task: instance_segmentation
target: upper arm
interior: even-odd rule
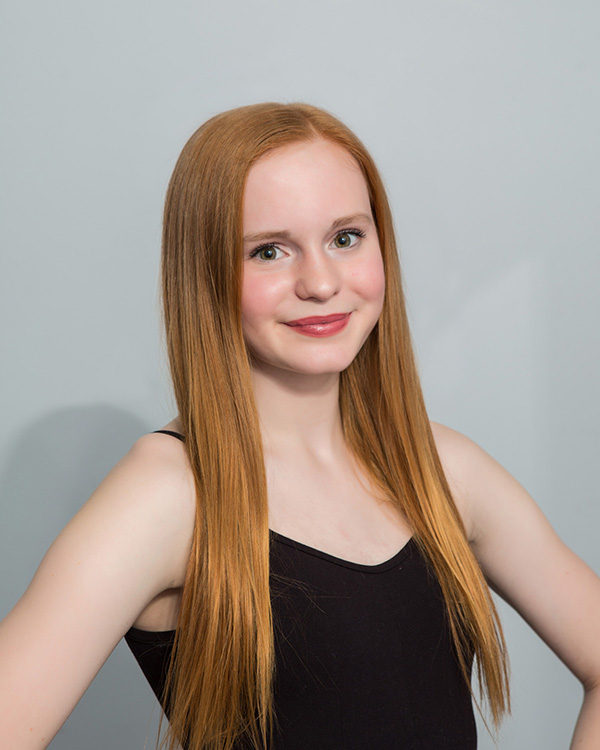
[[[165,589],[181,585],[194,523],[194,492],[180,443],[158,435],[147,435],[139,439],[129,453],[114,467],[91,497],[50,546],[27,590],[0,626],[0,746],[20,748],[47,747],[118,642],[148,602]]]
[[[582,682],[587,687],[597,684],[600,678],[600,578],[562,542],[530,495],[504,468],[471,440],[448,428],[435,424],[434,435],[442,463],[458,507],[465,520],[472,547],[492,588],[514,607]]]

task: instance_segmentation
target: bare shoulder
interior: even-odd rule
[[[456,503],[468,530],[469,539],[480,560],[484,560],[497,548],[502,550],[505,543],[504,533],[514,535],[514,525],[518,521],[522,530],[534,534],[542,527],[547,530],[549,525],[542,512],[522,485],[498,462],[475,442],[464,435],[446,426],[432,422],[431,426],[439,456]]]
[[[466,519],[472,548],[491,587],[513,606],[581,681],[584,686],[596,686],[600,680],[600,579],[559,537],[536,502],[515,477],[473,441],[448,427],[432,423],[432,428],[441,461],[459,510]]]
[[[164,532],[171,537],[173,544],[173,565],[168,568],[173,571],[169,587],[178,587],[183,585],[186,564],[194,528],[196,509],[196,496],[193,476],[184,443],[172,436],[160,433],[149,433],[138,438],[129,451],[114,469],[114,481],[120,485],[119,497],[126,497],[132,511],[136,513],[141,524],[148,524],[154,527],[163,524]],[[110,473],[105,480],[107,484],[111,482]]]
[[[155,432],[142,435],[137,439],[120,463],[127,467],[133,474],[137,473],[143,476],[150,476],[162,486],[163,482],[169,485],[176,483],[180,484],[179,490],[193,482],[193,478],[187,455],[185,444],[180,440],[170,435]]]
[[[461,433],[442,424],[431,421],[430,423],[437,451],[447,480],[455,502],[464,524],[469,541],[474,541],[476,532],[474,520],[473,495],[470,491],[472,482],[471,476],[480,469],[487,455],[477,444]]]
[[[23,596],[0,624],[0,661],[4,668],[0,677],[0,743],[1,747],[45,748],[81,697],[112,650],[150,602],[165,591],[182,586],[195,520],[195,495],[193,479],[182,442],[162,433],[141,436],[110,472],[50,546]],[[42,703],[36,696],[44,695]]]
[[[141,576],[147,596],[153,596],[165,589],[182,585],[187,556],[193,533],[195,514],[195,495],[193,477],[184,446],[180,441],[168,435],[151,433],[139,437],[130,449],[108,473],[90,497],[53,542],[38,571],[44,573],[50,560],[59,566],[66,565],[77,555],[89,568],[90,580],[104,573],[108,565],[99,559],[110,549],[110,560],[121,563],[119,584],[125,588]]]
[[[465,454],[476,449],[481,450],[476,443],[463,434],[443,424],[431,421],[430,424],[436,445],[441,457],[454,461],[465,460]]]
[[[501,518],[507,522],[515,513],[520,514],[526,507],[531,514],[541,514],[526,491],[510,473],[478,444],[463,434],[442,424],[431,422],[432,431],[442,466],[456,504],[465,525],[468,538],[476,553],[480,552],[484,546],[488,546],[492,536],[496,536]]]

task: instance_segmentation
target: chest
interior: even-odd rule
[[[276,652],[275,702],[281,734],[274,747],[298,748],[315,747],[314,737],[319,737],[319,748],[365,748],[422,750],[426,748],[475,748],[476,740],[469,690],[457,664],[454,648],[446,623],[445,608],[440,589],[412,539],[388,561],[372,567],[336,559],[287,540],[275,539],[271,554],[271,580]]]
[[[343,472],[318,472],[303,470],[301,466],[267,466],[269,527],[279,534],[336,557],[360,564],[375,565],[389,559],[403,547],[411,536],[411,529],[399,510],[391,503],[378,497],[365,476],[354,470]]]

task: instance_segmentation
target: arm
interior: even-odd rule
[[[96,491],[51,545],[26,592],[0,626],[0,747],[25,749],[46,747],[50,743],[124,633],[153,598],[166,589],[182,585],[194,520],[194,495],[181,444],[160,434],[143,436],[107,476]]]
[[[575,750],[591,750],[600,747],[600,589],[599,577],[561,541],[526,490],[499,464],[473,442],[456,432],[440,425],[432,425],[437,447],[457,505],[464,519],[473,549],[492,588],[513,606],[581,682],[586,693],[571,747]]]

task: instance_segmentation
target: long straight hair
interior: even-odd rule
[[[461,669],[471,690],[471,658],[475,656],[480,687],[488,702],[496,727],[509,702],[505,646],[499,619],[481,570],[471,550],[438,457],[422,395],[406,313],[390,208],[380,175],[362,142],[333,115],[307,104],[264,103],[235,109],[213,117],[194,133],[182,151],[168,187],[164,218],[162,268],[163,313],[173,386],[197,493],[195,527],[163,702],[171,724],[165,741],[172,750],[178,741],[194,750],[230,750],[238,740],[253,748],[267,748],[273,724],[274,641],[269,585],[269,544],[267,490],[261,434],[251,380],[250,357],[244,340],[240,311],[242,264],[242,206],[244,186],[250,167],[265,153],[290,144],[322,138],[343,147],[358,163],[366,181],[384,263],[386,291],[380,319],[351,365],[341,373],[339,402],[346,443],[378,490],[404,515],[443,592],[450,630]]]

